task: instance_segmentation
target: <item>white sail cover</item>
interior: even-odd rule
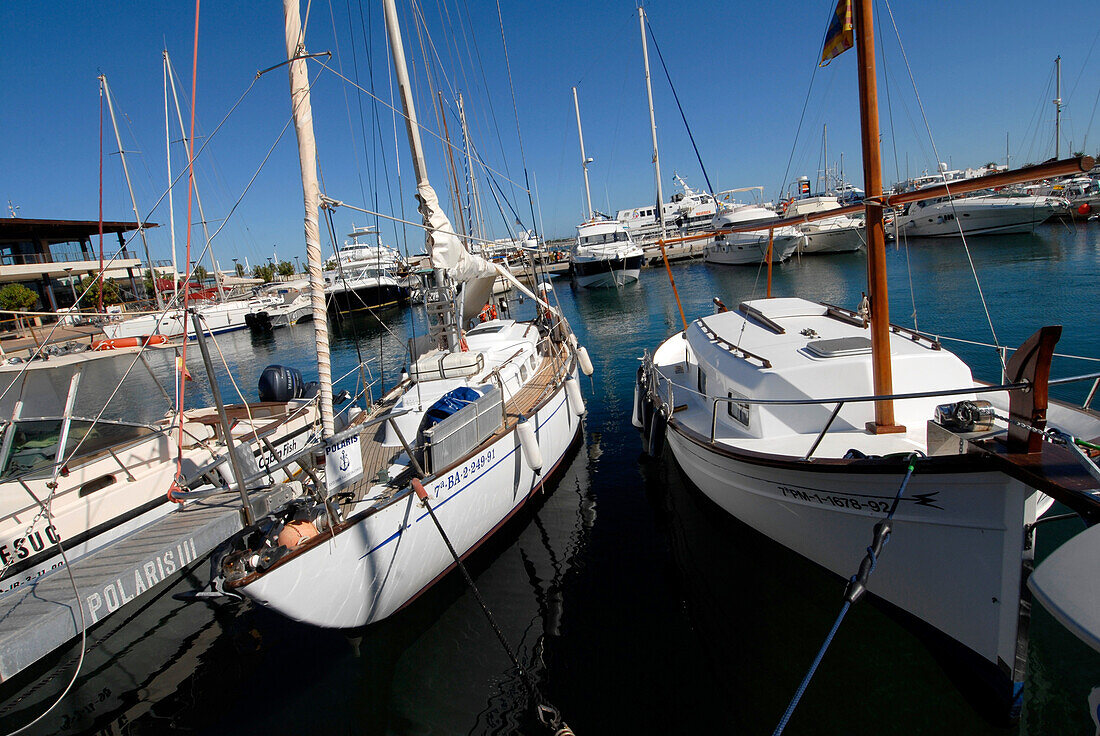
[[[422,215],[426,230],[426,245],[433,268],[445,270],[455,281],[466,282],[481,278],[497,276],[497,271],[494,265],[479,256],[472,254],[465,248],[439,203],[438,198],[431,185],[425,181],[417,186],[418,209]]]

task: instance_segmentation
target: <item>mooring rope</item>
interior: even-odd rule
[[[886,517],[875,525],[873,540],[860,564],[857,574],[851,577],[844,593],[845,601],[836,620],[800,684],[775,730],[772,736],[779,736],[785,728],[852,604],[856,602],[866,591],[866,585],[870,575],[876,567],[878,558],[890,537],[892,520],[915,468],[916,453],[911,453],[908,458],[906,472]]]
[[[493,631],[518,672],[532,697],[536,702],[536,709],[539,720],[558,736],[572,736],[573,732],[562,719],[559,711],[542,695],[528,670],[521,664],[480,593],[469,572],[450,540],[428,500],[428,495],[419,479],[413,478],[411,485],[418,499],[423,503],[478,603],[482,609]]]

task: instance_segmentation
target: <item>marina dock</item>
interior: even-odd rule
[[[226,492],[190,503],[113,544],[88,555],[73,564],[71,570],[78,596],[74,596],[74,583],[62,568],[0,599],[0,619],[5,623],[0,635],[0,682],[5,682],[81,634],[81,608],[85,626],[89,629],[120,610],[144,600],[154,589],[202,560],[216,547],[243,527],[239,495],[235,492]],[[281,485],[251,498],[254,513],[259,517],[293,497],[292,486]]]

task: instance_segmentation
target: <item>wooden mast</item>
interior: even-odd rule
[[[866,207],[866,220],[868,275],[868,291],[870,295],[870,320],[873,366],[873,389],[876,396],[893,394],[890,347],[889,306],[885,262],[885,242],[881,199],[882,188],[877,99],[875,53],[873,35],[872,0],[855,0],[854,5],[855,38],[860,94],[860,112]],[[905,428],[895,423],[893,401],[875,401],[875,421],[867,423],[867,429],[875,434],[904,432]]]

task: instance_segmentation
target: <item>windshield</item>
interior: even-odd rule
[[[618,242],[626,242],[628,239],[627,233],[623,231],[617,231],[597,235],[583,236],[580,239],[580,245],[585,246],[611,243]]]
[[[0,479],[7,479],[37,471],[48,471],[56,459],[63,419],[59,418],[16,421],[11,450],[0,474]],[[102,420],[92,428],[92,420],[74,419],[71,424],[63,458],[67,458],[79,446],[79,450],[68,462],[73,465],[114,448],[155,434],[157,430],[147,426],[106,422]],[[9,430],[10,425],[5,425],[5,432]]]

